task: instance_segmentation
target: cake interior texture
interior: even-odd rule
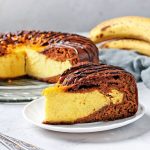
[[[135,114],[137,110],[138,106],[137,88],[134,77],[129,73],[122,69],[118,67],[111,66],[100,64],[102,65],[89,63],[87,64],[78,65],[64,72],[59,81],[54,87],[47,88],[42,92],[45,97],[45,112],[44,119],[43,123],[48,124],[67,124],[82,123],[100,121],[105,121],[119,119],[129,117]]]
[[[59,75],[63,73],[66,69],[70,68],[73,65],[68,61],[70,60],[63,61],[65,62],[57,61],[52,59],[48,59],[47,56],[43,55],[44,54],[39,53],[39,49],[27,46],[28,47],[22,46],[24,47],[16,47],[18,48],[14,49],[14,53],[0,57],[0,64],[4,64],[2,65],[0,65],[0,69],[2,70],[0,74],[0,78],[13,78],[22,76],[27,75],[41,79],[42,78],[46,78]]]
[[[72,123],[78,118],[82,118],[88,115],[92,114],[105,106],[112,104],[118,104],[122,102],[123,100],[123,93],[120,92],[116,90],[111,90],[109,94],[108,92],[108,96],[103,95],[100,91],[96,90],[84,92],[75,93],[65,92],[59,88],[50,88],[45,91],[46,97],[45,116],[45,120],[52,122],[57,123],[58,119],[61,122],[72,122]],[[68,113],[68,109],[69,107],[69,111]]]
[[[24,31],[14,34],[10,33],[8,34],[0,34],[0,68],[1,70],[0,75],[0,79],[9,79],[19,77],[26,75],[36,78],[40,80],[51,82],[56,82],[61,74],[67,69],[80,62],[89,62],[89,61],[97,63],[99,62],[98,54],[98,50],[94,43],[87,38],[79,35],[66,33],[54,32],[50,32],[28,31]]]

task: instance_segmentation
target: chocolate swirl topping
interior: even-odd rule
[[[67,90],[72,91],[76,91],[81,89],[92,88],[99,88],[105,93],[107,93],[112,87],[120,90],[124,91],[128,82],[130,83],[134,83],[132,84],[135,85],[135,81],[134,77],[130,73],[119,67],[103,64],[84,63],[81,63],[67,70],[62,74],[58,83],[64,86],[68,86],[70,88]]]
[[[85,62],[85,61],[97,63],[99,62],[98,54],[98,50],[94,43],[92,41],[85,37],[75,34],[64,33],[58,32],[50,32],[30,31],[20,31],[22,32],[13,33],[1,34],[0,37],[0,56],[7,55],[5,54],[9,53],[8,48],[9,45],[17,46],[19,44],[35,45],[43,47],[43,49],[41,53],[47,56],[56,60],[65,61],[67,58],[73,64],[75,64],[79,62]]]

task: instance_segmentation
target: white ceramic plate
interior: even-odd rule
[[[44,98],[42,97],[38,99],[31,102],[24,107],[23,114],[26,120],[39,127],[50,130],[62,132],[77,133],[85,133],[92,132],[103,131],[118,128],[129,124],[133,122],[134,122],[140,118],[144,115],[145,110],[143,105],[139,105],[138,112],[133,116],[128,118],[112,121],[103,122],[103,121],[92,123],[79,124],[71,125],[52,125],[42,124],[42,122],[44,114]]]

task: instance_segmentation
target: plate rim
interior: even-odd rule
[[[33,85],[19,86],[0,86],[0,90],[19,90],[32,89],[36,89],[45,88],[51,85],[52,84],[48,84],[46,85]]]
[[[34,125],[43,129],[45,129],[53,131],[68,133],[89,133],[94,132],[105,131],[114,129],[122,127],[132,123],[136,121],[142,117],[145,113],[145,106],[143,104],[139,103],[138,106],[138,111],[140,107],[141,111],[141,113],[136,116],[135,115],[127,118],[123,118],[126,119],[128,119],[121,122],[116,123],[108,125],[102,127],[97,125],[93,127],[85,127],[87,128],[81,127],[74,127],[68,128],[68,126],[75,126],[79,124],[69,125],[53,125],[47,124],[37,123],[32,120],[33,119],[28,118],[28,116],[26,114],[27,109],[33,104],[38,101],[44,100],[44,98],[42,95],[41,97],[36,99],[31,102],[30,102],[26,105],[24,107],[22,113],[23,111],[23,116],[25,119],[27,121]],[[93,124],[91,123],[85,123],[88,124]],[[97,122],[92,122],[95,123],[99,123]],[[138,112],[137,110],[137,112],[136,115]]]

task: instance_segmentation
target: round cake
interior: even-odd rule
[[[45,117],[43,123],[50,124],[66,124],[83,123],[99,121],[104,121],[120,119],[132,116],[137,112],[138,108],[138,98],[137,87],[136,82],[132,74],[119,67],[108,65],[103,64],[83,63],[84,64],[79,64],[64,72],[61,76],[57,84],[53,87],[46,88],[43,92],[43,94],[45,97]]]
[[[56,32],[51,32],[29,31],[20,31],[22,32],[2,34],[0,36],[0,79],[8,79],[20,77],[27,75],[43,81],[46,81],[51,83],[55,83],[58,79],[61,74],[67,69],[73,66],[78,63],[85,62],[91,62],[98,63],[99,61],[98,52],[97,48],[92,41],[85,37],[75,34],[64,33]]]

